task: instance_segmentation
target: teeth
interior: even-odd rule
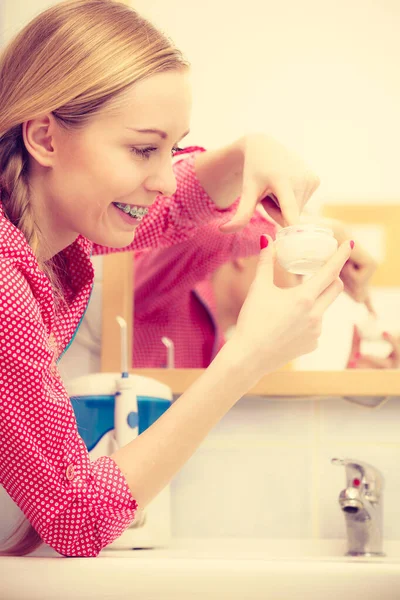
[[[138,220],[142,220],[142,219],[148,212],[148,208],[138,207],[132,206],[132,207],[128,205],[120,203],[115,203],[118,208],[119,208],[127,214],[130,214],[130,216],[137,219]]]

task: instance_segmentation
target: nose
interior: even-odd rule
[[[177,187],[175,174],[173,169],[171,159],[166,159],[157,171],[146,178],[145,186],[148,191],[167,196],[173,195],[175,192]]]

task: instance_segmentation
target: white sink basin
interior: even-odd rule
[[[344,556],[345,544],[342,540],[270,540],[233,538],[229,539],[175,541],[168,549],[130,551],[104,550],[97,559],[66,559],[44,555],[26,558],[0,558],[0,599],[5,600],[73,600],[77,599],[138,600],[312,600],[345,600],[354,598],[388,600],[400,600],[400,541],[387,542],[384,549],[387,554],[385,558],[350,558]]]

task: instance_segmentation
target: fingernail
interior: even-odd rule
[[[386,332],[382,332],[384,333],[382,334],[384,338],[387,338],[385,339],[389,338],[389,336],[388,332],[384,331]]]
[[[356,366],[356,361],[353,360],[348,363],[348,368],[355,368]]]
[[[261,250],[267,248],[269,243],[269,242],[268,238],[264,235],[261,235],[260,240],[260,248]]]
[[[354,359],[358,360],[359,358],[360,360],[361,354],[358,352],[356,352],[354,355]]]
[[[355,243],[352,239],[350,242],[350,246],[352,250],[353,249],[355,245]]]

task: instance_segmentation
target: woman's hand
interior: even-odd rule
[[[222,231],[231,233],[240,230],[249,223],[258,203],[262,203],[272,220],[281,225],[290,225],[296,223],[303,208],[320,183],[318,178],[304,163],[298,156],[271,137],[263,134],[249,134],[227,147],[220,150],[204,152],[196,158],[196,173],[201,184],[219,208],[229,208],[240,195],[237,212],[231,221],[220,227]]]
[[[367,250],[357,243],[349,259],[343,268],[340,276],[344,285],[344,291],[348,293],[356,302],[366,303],[370,312],[374,312],[369,300],[369,286],[371,277],[375,272],[378,266],[376,262],[368,252]],[[340,245],[344,240],[349,238],[349,233],[344,224],[337,220],[333,220],[329,222],[334,232],[335,237]]]
[[[383,339],[391,344],[392,350],[386,358],[384,358],[368,355],[363,355],[361,352],[361,338],[357,327],[355,325],[353,335],[352,346],[347,364],[347,368],[352,369],[396,369],[400,368],[400,338],[397,338],[388,333],[383,334]]]
[[[273,282],[273,245],[269,237],[269,248],[262,251],[256,276],[240,313],[233,336],[228,342],[236,345],[237,352],[244,353],[244,359],[261,377],[265,372],[277,369],[298,356],[311,352],[316,348],[321,329],[321,323],[324,312],[342,291],[343,285],[339,277],[340,272],[351,253],[350,242],[343,243],[334,256],[310,279],[293,288],[282,289],[275,286]]]

